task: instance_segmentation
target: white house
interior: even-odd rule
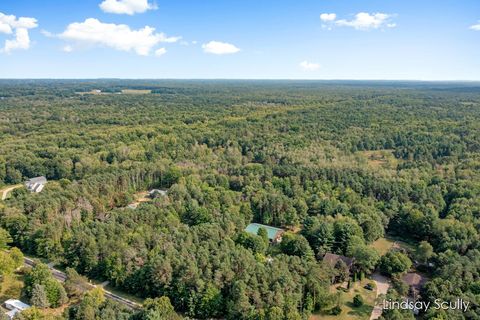
[[[157,189],[153,189],[148,192],[150,198],[155,199],[153,198],[163,197],[167,196],[168,192],[165,190]]]
[[[31,192],[33,192],[38,193],[42,191],[47,182],[47,179],[43,176],[39,177],[32,178],[26,181],[25,184],[26,188]]]
[[[24,303],[19,300],[14,299],[10,299],[6,301],[5,302],[5,308],[9,310],[9,311],[5,313],[8,318],[9,319],[13,319],[18,312],[21,312],[31,307],[30,306],[30,305]]]

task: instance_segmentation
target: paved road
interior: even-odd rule
[[[142,307],[141,305],[137,303],[110,292],[104,289],[106,299],[107,298],[113,300],[122,304],[132,309],[138,309]],[[49,267],[52,274],[58,281],[64,282],[66,279],[66,274],[63,272],[54,268],[50,267]],[[35,266],[36,262],[32,259],[24,257],[24,264],[31,267]],[[95,285],[89,284],[90,285],[92,289],[96,287]]]
[[[389,279],[377,273],[372,274],[372,278],[376,284],[377,290],[376,294],[377,298],[381,295],[386,295],[390,286],[390,284]],[[377,303],[372,311],[372,313],[370,317],[370,320],[374,320],[378,319],[382,315],[383,309],[383,302],[377,302]]]

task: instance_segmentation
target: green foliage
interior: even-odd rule
[[[149,320],[176,320],[181,318],[176,314],[174,309],[168,297],[161,297],[159,298],[151,299],[147,299],[144,303],[144,308],[140,319]]]
[[[385,274],[390,276],[406,272],[412,267],[412,263],[408,256],[403,253],[399,251],[390,251],[382,257],[380,263],[380,268],[381,272]]]
[[[359,271],[362,273],[369,273],[373,272],[373,271],[380,260],[380,256],[375,249],[365,245],[360,242],[357,243],[353,242],[348,249],[349,256],[355,258],[354,263]],[[362,275],[360,279],[362,281]]]
[[[251,250],[255,253],[265,253],[265,252],[267,248],[268,244],[261,236],[252,234],[249,233],[244,231],[239,234],[236,240],[236,242],[240,244],[246,248]],[[268,237],[267,240],[268,242]]]
[[[427,263],[430,258],[434,255],[433,246],[432,248],[431,244],[426,241],[421,241],[418,246],[415,253],[416,257],[416,259],[422,263]]]
[[[15,247],[11,249],[10,250],[9,254],[14,263],[14,268],[16,269],[24,265],[24,256],[22,252],[17,248]]]
[[[354,307],[358,308],[362,306],[364,303],[363,297],[359,294],[356,294],[353,299],[353,303]]]
[[[341,314],[342,310],[340,306],[337,306],[333,307],[333,308],[329,310],[329,314],[337,316],[335,315],[337,315]]]
[[[8,248],[10,243],[12,243],[13,240],[8,231],[2,228],[0,228],[0,250],[4,250]]]
[[[283,253],[300,257],[305,258],[313,258],[314,254],[308,242],[302,235],[290,234],[288,233],[283,236],[281,244],[281,249]]]
[[[63,287],[52,275],[47,265],[41,263],[37,263],[32,269],[25,277],[25,292],[27,296],[31,299],[33,299],[34,290],[36,287],[38,292],[38,286],[41,286],[46,295],[49,305],[53,307],[57,307],[65,303],[67,299],[67,296]]]
[[[477,84],[445,84],[345,82],[339,83],[308,82],[132,81],[111,80],[81,81],[7,81],[0,81],[0,95],[7,97],[1,104],[0,184],[11,185],[44,174],[50,181],[40,194],[31,194],[23,188],[16,189],[0,208],[0,227],[8,231],[0,241],[0,246],[17,246],[26,253],[64,263],[81,274],[105,280],[130,293],[145,297],[168,297],[176,310],[195,318],[266,319],[270,313],[284,319],[306,317],[312,309],[331,310],[337,302],[329,292],[330,271],[317,262],[328,252],[355,257],[359,275],[373,271],[378,258],[367,245],[386,234],[395,235],[419,248],[414,257],[421,262],[432,262],[436,268],[421,298],[471,296],[476,292],[480,255],[479,219],[480,201],[479,167],[480,97]],[[72,319],[127,319],[130,313],[107,301],[68,308]],[[243,232],[247,224],[254,221],[296,231],[280,245],[268,247],[264,233],[246,236]],[[64,293],[39,269],[27,276],[27,294],[36,283],[44,286],[48,298],[60,305]],[[123,209],[137,198],[137,193],[154,188],[168,188],[168,196],[142,203],[136,210]],[[70,271],[65,285],[70,296],[81,299],[85,281]],[[154,90],[151,95],[76,95],[93,89],[116,93],[127,88]],[[408,259],[389,255],[381,261],[389,273],[409,269]],[[1,270],[11,270],[20,263],[12,252],[7,262]],[[469,318],[478,318],[479,311],[472,309]],[[453,320],[464,315],[448,313]],[[409,317],[401,313],[393,317]]]
[[[16,264],[9,253],[4,252],[0,251],[0,276],[8,275],[12,273],[15,269]]]
[[[37,283],[33,287],[31,296],[30,301],[32,305],[37,307],[40,308],[47,308],[51,305],[47,297],[46,291],[44,286]]]

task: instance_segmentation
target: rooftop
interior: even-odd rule
[[[323,261],[330,265],[331,267],[335,267],[338,261],[340,260],[344,262],[347,266],[347,267],[351,267],[351,266],[353,263],[353,258],[349,258],[341,255],[337,255],[332,253],[326,253],[324,257],[323,256]]]
[[[14,299],[10,299],[4,302],[7,308],[11,310],[12,308],[15,309],[22,311],[29,308],[31,306],[27,304],[26,304],[19,300]]]
[[[402,279],[407,285],[418,288],[422,286],[425,283],[426,279],[421,275],[417,273],[411,272],[402,276]]]
[[[250,223],[245,229],[246,232],[257,235],[260,228],[262,228],[266,229],[268,236],[269,240],[275,240],[280,234],[284,232],[284,230],[283,229],[265,225],[256,223]]]
[[[47,181],[46,177],[42,176],[38,177],[32,178],[28,180],[27,179],[27,183],[32,184],[38,183],[41,184],[45,184]]]

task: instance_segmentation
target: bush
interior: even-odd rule
[[[342,311],[341,307],[337,305],[338,306],[336,306],[333,308],[329,310],[329,314],[334,315],[339,315]]]
[[[353,305],[358,308],[359,307],[360,307],[364,304],[363,297],[359,294],[358,294],[354,296],[353,301]]]

